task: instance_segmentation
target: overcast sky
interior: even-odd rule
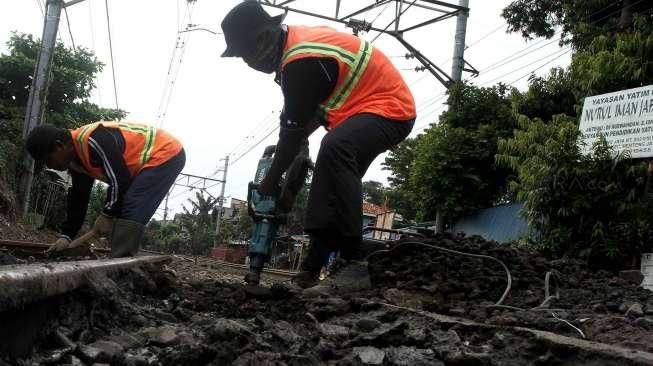
[[[218,57],[225,46],[222,36],[203,31],[184,33],[184,46],[177,49],[177,56],[183,51],[183,62],[176,64],[177,71],[165,116],[162,127],[181,139],[187,153],[186,173],[204,176],[212,175],[225,157],[231,153],[231,160],[240,157],[228,170],[226,196],[245,199],[247,184],[254,175],[257,162],[265,146],[276,143],[277,132],[263,139],[278,123],[278,114],[282,107],[281,93],[272,76],[251,70],[239,59]],[[168,72],[179,29],[184,29],[188,21],[186,0],[108,0],[119,107],[128,112],[127,120],[156,125],[164,92],[172,84]],[[474,81],[477,85],[488,86],[501,81],[525,89],[529,73],[544,74],[552,67],[569,65],[570,53],[558,47],[557,40],[525,42],[519,35],[506,33],[506,25],[499,13],[511,0],[470,0],[470,15],[467,27],[466,60],[482,73]],[[106,66],[97,81],[98,88],[91,101],[106,107],[115,107],[110,61],[105,0],[86,0],[67,9],[74,44],[92,49]],[[418,116],[414,135],[435,121],[444,108],[444,87],[427,72],[417,72],[413,70],[420,63],[404,58],[406,50],[390,36],[382,35],[373,44],[390,57],[401,71],[417,102]],[[6,53],[6,43],[12,31],[34,34],[40,38],[43,25],[42,7],[45,0],[0,0],[0,52]],[[406,34],[405,38],[431,60],[450,74],[456,19],[452,18]],[[192,7],[192,23],[213,31],[220,31],[219,24],[223,17],[239,0],[197,0]],[[293,7],[333,16],[336,0],[296,0]],[[394,5],[378,8],[358,17],[383,28],[393,19]],[[347,32],[343,25],[290,12],[285,22],[291,25],[329,25]],[[402,25],[412,25],[437,14],[426,9],[410,8],[402,18]],[[389,172],[381,169],[382,155],[374,162],[364,179],[385,182]],[[170,206],[174,214],[191,194],[187,189],[177,188],[173,192]],[[341,13],[348,13],[372,3],[372,0],[343,0]],[[64,13],[62,13],[58,36],[67,46],[72,44]],[[320,130],[311,137],[311,155],[315,158],[324,132]],[[374,31],[361,36],[372,41],[377,35]],[[210,190],[214,196],[219,195],[219,185]],[[262,140],[260,144],[243,156],[255,143]],[[280,13],[275,9],[267,9],[274,15]]]

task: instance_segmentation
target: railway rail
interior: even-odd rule
[[[199,257],[178,255],[173,255],[173,257],[180,258],[188,261],[193,262],[199,265],[214,265],[236,269],[245,272],[249,270],[249,266],[245,264],[240,264],[227,262],[217,259],[209,257],[197,256]],[[268,268],[264,268],[263,273],[273,275],[290,278],[291,277],[298,273],[297,272],[291,271]],[[159,254],[157,253],[151,253],[154,254]]]
[[[52,247],[51,244],[35,242],[15,240],[0,240],[0,249],[5,248],[5,249],[16,250],[37,254],[45,253],[48,249]],[[94,247],[91,247],[91,250],[98,253],[110,253],[110,249]]]

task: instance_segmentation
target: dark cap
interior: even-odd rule
[[[226,15],[221,24],[227,45],[227,49],[223,52],[222,57],[235,57],[242,56],[255,45],[256,37],[261,30],[267,27],[281,24],[283,17],[282,15],[271,17],[256,0],[246,0],[235,7]]]

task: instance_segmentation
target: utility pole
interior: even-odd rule
[[[166,195],[164,207],[164,213],[163,220],[165,224],[167,222],[168,208],[168,203],[170,195],[170,189]]]
[[[35,69],[29,94],[23,129],[23,138],[26,138],[33,128],[40,124],[42,120],[47,100],[48,89],[52,63],[56,42],[57,33],[61,12],[64,5],[63,0],[47,0],[46,5],[46,13],[39,55],[36,61]],[[26,218],[29,208],[29,204],[34,172],[34,162],[30,155],[26,153],[23,162],[23,171],[21,179],[21,215]]]
[[[455,36],[454,52],[451,76],[454,82],[459,82],[462,78],[462,74],[465,63],[464,59],[465,45],[466,31],[468,15],[468,10],[464,10],[459,12],[457,16],[457,22]],[[461,7],[468,8],[469,0],[459,0],[459,6]]]
[[[457,17],[457,23],[456,27],[454,48],[452,69],[451,76],[453,83],[461,82],[462,78],[462,74],[465,65],[464,56],[465,47],[466,29],[467,25],[469,0],[459,0],[459,7],[467,9],[458,12]],[[436,212],[435,229],[436,233],[440,233],[444,231],[444,223],[445,219],[441,209]]]
[[[217,238],[220,231],[220,227],[222,216],[223,209],[224,197],[225,188],[227,180],[227,174],[229,163],[229,154],[224,159],[225,163],[223,171],[223,175],[221,191],[219,198],[219,207],[217,220],[216,225],[215,234]]]

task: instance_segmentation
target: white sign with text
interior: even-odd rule
[[[593,145],[598,139],[601,134],[605,136],[607,142],[618,153],[629,150],[632,158],[644,158],[653,156],[653,85],[585,98],[580,124],[580,128],[585,143],[582,149],[584,154],[589,153]]]

